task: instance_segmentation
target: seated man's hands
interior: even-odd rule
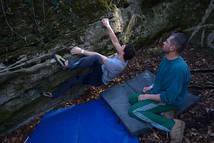
[[[140,94],[138,97],[138,101],[147,100],[151,100],[159,102],[161,102],[160,94]]]
[[[76,46],[70,50],[70,52],[72,55],[77,54],[81,54],[82,49]]]
[[[143,92],[147,93],[148,92],[153,88],[150,86],[149,87],[145,87],[143,88]]]
[[[138,101],[140,101],[150,99],[150,97],[149,99],[150,94],[140,94],[138,97]]]

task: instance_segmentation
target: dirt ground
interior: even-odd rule
[[[195,105],[191,107],[185,112],[178,116],[179,119],[185,121],[186,125],[183,143],[214,143],[214,60],[213,58],[214,54],[214,50],[210,49],[200,48],[196,48],[189,45],[182,55],[188,64],[190,68],[192,77],[191,82],[189,86],[189,92],[200,97],[200,101]],[[108,85],[104,85],[99,87],[91,87],[88,92],[83,95],[79,98],[73,99],[57,108],[61,108],[82,103],[97,99],[99,98],[99,93],[106,89],[118,84],[122,83],[134,77],[138,74],[142,72],[147,69],[154,73],[156,71],[161,59],[163,55],[158,52],[153,51],[160,51],[160,45],[158,45],[153,47],[147,48],[137,53],[137,54],[129,63],[124,72]],[[5,143],[23,143],[30,134],[34,129],[39,122],[42,117],[38,117],[38,118],[32,121],[28,124],[21,127],[17,129],[13,132],[2,137],[1,138],[0,142]],[[169,137],[155,128],[151,134],[139,136],[140,142],[145,143],[158,143],[169,142]]]

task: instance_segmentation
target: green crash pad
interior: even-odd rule
[[[136,93],[141,92],[143,91],[143,87],[149,86],[154,83],[155,76],[154,74],[147,70],[132,79],[122,84],[117,85],[102,92],[100,94],[112,109],[119,118],[121,121],[125,126],[131,135],[136,136],[143,134],[147,132],[151,131],[151,127],[150,127],[146,124],[135,119],[129,116],[128,112],[130,107],[130,105],[128,101],[128,97],[133,94]],[[178,115],[183,112],[189,107],[195,103],[200,99],[196,96],[190,93],[187,93],[187,97],[185,101],[182,105],[180,105],[176,112],[177,116]]]

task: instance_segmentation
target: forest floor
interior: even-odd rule
[[[200,101],[195,105],[191,107],[186,111],[178,116],[177,118],[185,121],[186,125],[183,141],[183,143],[214,143],[214,58],[214,50],[210,49],[202,48],[196,48],[190,45],[189,45],[182,54],[182,56],[189,66],[191,71],[192,78],[188,90],[195,95],[200,97]],[[137,53],[137,54],[129,63],[122,74],[121,74],[113,81],[109,85],[105,85],[98,87],[92,87],[83,95],[77,98],[71,100],[57,108],[67,107],[73,105],[79,104],[100,98],[99,93],[106,89],[118,84],[125,82],[130,79],[134,77],[145,70],[148,70],[155,73],[163,55],[156,51],[161,51],[161,44],[153,47],[147,48]],[[40,121],[41,117],[39,117],[32,121],[28,124],[18,128],[10,134],[5,135],[1,137],[0,142],[5,143],[23,143],[35,128]],[[169,140],[168,136],[163,134],[155,128],[151,134],[139,136],[140,142],[145,143],[159,143],[168,142]]]

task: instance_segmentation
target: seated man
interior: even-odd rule
[[[59,55],[55,55],[55,58],[61,65],[64,68],[72,69],[89,68],[89,72],[86,74],[70,78],[66,83],[54,91],[52,92],[41,92],[41,95],[55,98],[60,96],[61,95],[68,89],[75,85],[80,84],[86,84],[94,86],[99,86],[103,84],[107,84],[111,81],[118,75],[121,73],[126,66],[128,61],[129,60],[134,57],[135,53],[135,52],[134,48],[130,45],[121,45],[118,40],[111,27],[109,23],[109,19],[105,18],[101,21],[103,25],[106,28],[112,43],[118,53],[119,54],[112,58],[109,58],[103,55],[96,52],[92,52],[87,50],[84,50],[78,47],[74,47],[70,52],[72,53],[70,54],[82,54],[86,56],[75,60],[71,60],[69,61],[64,59]]]
[[[176,119],[172,119],[164,117],[159,114],[166,111],[175,110],[177,106],[184,102],[185,96],[186,95],[188,86],[190,82],[190,73],[189,68],[187,64],[180,55],[180,54],[186,46],[187,40],[188,42],[188,37],[183,33],[174,33],[163,43],[162,50],[165,54],[161,62],[156,75],[155,79],[154,84],[149,87],[145,87],[143,90],[144,93],[136,94],[130,96],[129,101],[131,105],[129,112],[129,115],[139,120],[147,123],[159,129],[170,133],[171,141],[173,143],[178,143],[182,142],[185,125],[183,121]]]

